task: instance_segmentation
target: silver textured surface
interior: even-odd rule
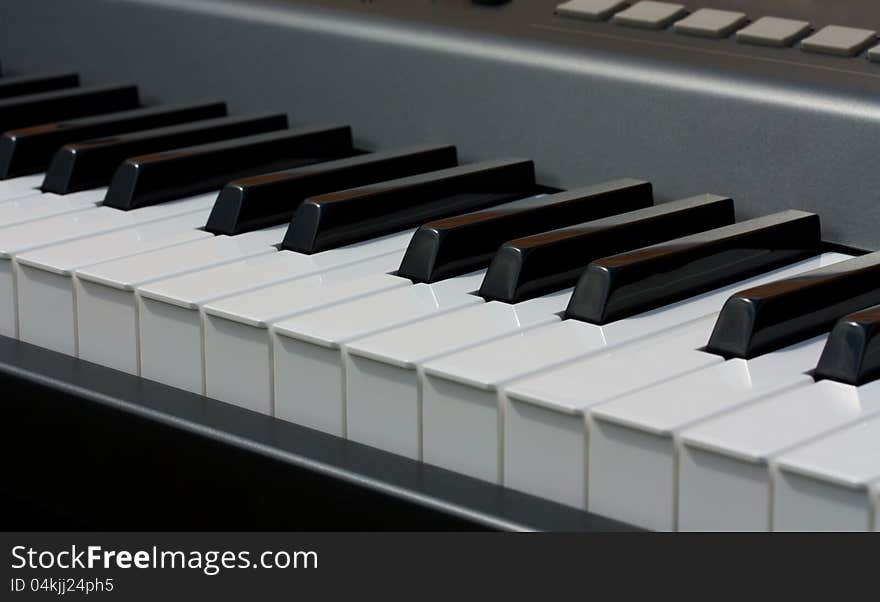
[[[285,110],[296,123],[342,122],[352,125],[358,145],[381,148],[417,143],[455,142],[464,161],[509,155],[534,158],[542,184],[570,188],[625,176],[651,180],[661,201],[710,191],[735,198],[739,219],[795,207],[821,214],[825,239],[866,249],[880,249],[880,173],[875,166],[876,142],[880,137],[880,75],[822,67],[817,73],[859,82],[847,92],[823,82],[799,85],[781,83],[796,66],[773,58],[779,77],[748,77],[720,68],[688,69],[662,59],[663,47],[650,46],[643,56],[581,51],[545,44],[461,35],[453,31],[380,19],[355,19],[341,13],[288,4],[210,2],[206,0],[164,1],[34,0],[26,2],[0,1],[0,22],[9,24],[0,40],[4,70],[80,70],[86,81],[138,81],[147,99],[173,101],[210,97],[225,97],[234,111]],[[796,58],[839,61],[832,57],[796,52]],[[598,24],[606,30],[635,35],[643,32]],[[737,65],[763,65],[736,56]],[[693,41],[685,36],[674,36],[678,43]],[[545,13],[553,19],[551,1]]]

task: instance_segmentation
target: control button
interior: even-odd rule
[[[713,9],[699,9],[673,25],[674,30],[679,33],[704,37],[719,38],[728,37],[732,32],[741,27],[748,21],[745,13]]]
[[[843,56],[852,56],[858,54],[876,38],[876,32],[872,30],[831,25],[823,28],[801,42],[801,48],[805,51]]]
[[[623,0],[570,0],[561,4],[556,7],[556,13],[561,16],[591,20],[606,20],[613,14],[623,9],[628,4]]]
[[[868,50],[867,55],[868,59],[874,62],[880,62],[880,45],[878,45]]]
[[[736,37],[739,42],[761,45],[782,47],[791,45],[796,41],[809,33],[811,25],[807,22],[773,17],[762,17],[743,29],[737,32]]]
[[[635,27],[654,29],[661,29],[666,27],[674,21],[684,15],[686,11],[684,5],[646,0],[637,3],[625,10],[616,14],[613,19],[616,24]]]

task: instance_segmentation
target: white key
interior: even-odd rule
[[[73,284],[73,271],[100,262],[205,238],[213,238],[210,233],[199,229],[206,221],[209,211],[204,210],[189,214],[42,248],[20,254],[13,262],[17,281],[18,335],[21,340],[70,355],[76,355],[75,316],[75,292]]]
[[[326,307],[393,288],[411,286],[411,281],[388,274],[399,266],[403,252],[402,250],[372,259],[307,277],[276,284],[246,293],[225,298],[203,305],[203,314],[205,389],[209,396],[267,414],[272,413],[273,393],[272,379],[274,344],[269,328],[270,324],[285,317]]]
[[[772,529],[772,488],[768,464],[781,453],[880,411],[880,380],[859,388],[831,381],[820,381],[803,385],[760,401],[733,412],[683,431],[679,483],[678,526],[680,530],[736,530],[759,531]]]
[[[133,374],[139,374],[138,342],[139,332],[138,318],[140,302],[135,288],[151,281],[261,254],[277,252],[272,245],[279,243],[287,226],[283,226],[234,236],[218,236],[114,260],[76,270],[77,320],[77,349],[80,358]]]
[[[123,211],[108,207],[96,207],[76,212],[53,216],[16,225],[0,228],[0,258],[7,259],[14,255],[36,248],[121,229],[206,209],[211,207],[216,199],[216,192],[128,211]]]
[[[0,201],[0,228],[37,220],[53,216],[94,208],[103,201],[107,188],[102,188],[63,195],[51,193],[37,193],[18,197],[12,200]]]
[[[640,389],[672,377],[723,362],[722,357],[697,350],[709,340],[716,318],[712,315],[682,325],[671,331],[608,349],[512,384],[506,388],[507,407],[503,440],[504,482],[506,486],[545,497],[586,510],[587,476],[585,457],[588,439],[582,420],[589,407],[625,392]],[[576,448],[578,453],[559,454]]]
[[[40,192],[39,189],[45,177],[44,173],[18,177],[0,181],[0,201],[8,199]]]
[[[625,395],[591,408],[586,417],[588,440],[588,508],[595,513],[653,530],[676,530],[678,441],[681,430],[699,422],[740,407],[759,398],[813,380],[805,372],[815,367],[827,337],[822,336],[751,360],[734,359]],[[510,471],[514,469],[507,457],[505,468]]]
[[[471,293],[478,289],[485,271],[481,271],[431,284],[412,284],[392,290],[279,321],[273,328],[275,339],[274,362],[274,399],[276,416],[296,423],[344,436],[346,431],[345,420],[345,343],[360,337],[463,307],[483,303],[483,299]]]
[[[347,434],[349,439],[414,459],[421,458],[421,406],[420,365],[431,359],[522,330],[559,321],[558,313],[564,310],[572,292],[568,290],[512,305],[495,301],[465,308],[355,340],[346,345],[347,353],[345,369],[345,399],[347,414]]]
[[[509,383],[541,372],[563,363],[628,341],[641,339],[699,318],[717,313],[730,295],[739,290],[847,259],[846,255],[830,253],[721,289],[697,297],[600,327],[575,320],[568,320],[538,328],[427,362],[424,367],[425,379],[423,391],[423,447],[424,461],[492,482],[500,482],[502,478],[502,443],[506,397],[503,390]],[[565,495],[566,503],[582,506],[573,496]],[[571,420],[563,420],[570,432]],[[452,441],[459,447],[450,447]]]
[[[874,502],[872,498],[873,484],[880,479],[880,417],[874,417],[838,431],[815,442],[796,448],[777,457],[773,463],[773,528],[778,531],[864,531],[876,529]]]
[[[310,255],[286,251],[249,258],[196,272],[157,281],[139,287],[138,292],[142,302],[140,348],[141,376],[193,392],[204,393],[203,317],[201,307],[218,299],[340,267],[391,254],[380,262],[379,273],[396,269],[412,233],[408,232]],[[372,269],[371,265],[363,265],[363,269]],[[279,295],[275,299],[283,300],[285,296]]]
[[[203,195],[182,200],[126,212],[110,208],[99,207],[56,216],[0,229],[0,308],[0,334],[12,337],[17,336],[16,304],[18,296],[12,261],[13,257],[39,248],[103,234],[188,214],[210,210],[216,195]]]

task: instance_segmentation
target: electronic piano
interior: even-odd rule
[[[8,529],[415,529],[742,531],[880,530],[880,171],[874,163],[880,132],[880,12],[874,2],[526,0],[238,0],[32,0],[0,3],[0,375],[5,390],[0,481]]]

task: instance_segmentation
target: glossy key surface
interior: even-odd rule
[[[802,275],[742,291],[731,297],[724,305],[707,346],[707,351],[727,357],[751,358],[831,329],[836,320],[851,312],[865,308],[880,302],[880,286],[877,281],[880,274],[880,253],[872,253],[809,272]]]
[[[121,162],[130,157],[177,148],[192,146],[283,129],[287,126],[287,118],[281,114],[265,114],[253,116],[217,118],[118,135],[65,145],[54,155],[49,165],[42,187],[43,191],[65,194],[109,184],[114,172]]]
[[[861,385],[880,377],[880,322],[880,306],[875,306],[865,310],[848,315],[836,323],[831,333],[815,370],[815,378],[828,379],[853,385]]]
[[[236,234],[289,220],[302,201],[312,196],[450,167],[458,164],[455,146],[441,145],[412,147],[396,150],[373,153],[235,180],[226,185],[221,192],[206,226],[207,231],[217,234]]]
[[[0,131],[4,131],[54,121],[117,111],[132,109],[139,105],[138,90],[135,85],[114,85],[112,86],[80,87],[61,90],[16,96],[0,100]]]
[[[373,238],[404,229],[416,227],[430,220],[484,208],[532,195],[537,192],[532,161],[517,159],[499,159],[459,166],[341,191],[328,193],[308,199],[297,209],[283,243],[285,249],[306,253],[313,253]]]
[[[653,201],[651,184],[640,180],[624,179],[553,194],[533,197],[458,216],[442,219],[422,225],[413,236],[397,274],[416,282],[432,282],[487,266],[499,246],[508,240],[573,224],[650,206]]]
[[[0,98],[6,98],[16,96],[41,93],[62,89],[76,87],[79,83],[79,76],[75,73],[57,73],[53,74],[29,75],[0,78]]]
[[[667,304],[818,254],[820,241],[819,215],[798,211],[787,211],[696,234],[598,260],[590,264],[579,280],[566,313],[567,317],[602,324]]]
[[[325,158],[333,158],[351,153],[351,133],[349,127],[339,126],[321,127],[275,131],[129,158],[117,168],[112,178],[104,204],[122,210],[129,210],[163,202],[171,199],[218,189],[231,179],[261,172],[319,162]]]
[[[65,144],[123,133],[146,130],[204,119],[221,117],[226,114],[225,103],[219,102],[161,106],[109,113],[101,115],[44,124],[5,132],[0,139],[0,178],[4,179],[39,173],[46,170],[55,152]]]
[[[486,299],[515,303],[545,293],[572,286],[589,263],[598,258],[693,233],[730,224],[735,219],[732,199],[713,195],[702,195],[686,199],[609,217],[510,241],[500,248],[493,259],[479,293]]]

